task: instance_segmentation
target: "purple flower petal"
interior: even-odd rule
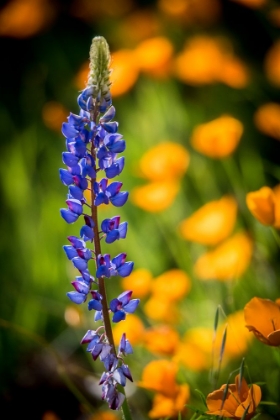
[[[67,186],[72,185],[74,181],[73,182],[73,177],[71,173],[68,170],[64,169],[59,169],[59,172],[60,178],[63,184]]]
[[[97,311],[101,311],[102,309],[102,303],[100,301],[93,299],[91,299],[88,303],[88,310],[92,310],[93,309]]]
[[[62,134],[67,138],[75,138],[79,133],[75,128],[74,126],[68,123],[63,123],[62,126]]]
[[[66,255],[69,260],[72,260],[73,258],[78,256],[78,254],[76,250],[73,246],[65,245],[64,247],[63,245],[64,252],[65,250]]]
[[[125,386],[126,382],[126,378],[123,372],[121,367],[119,368],[118,368],[114,371],[113,376],[113,377],[120,385]]]
[[[94,238],[94,234],[93,229],[86,225],[82,227],[80,231],[80,235],[83,240],[86,241],[90,240],[92,242]]]
[[[88,330],[86,334],[84,336],[81,341],[81,345],[82,344],[88,343],[92,341],[96,335],[97,335],[95,330]]]
[[[87,262],[83,259],[79,257],[76,257],[72,259],[73,264],[75,267],[76,268],[80,271],[86,270],[87,268]]]
[[[80,201],[76,199],[69,199],[65,201],[71,211],[79,216],[80,215],[81,215],[83,211],[83,207]]]
[[[113,106],[111,106],[104,115],[100,118],[99,122],[101,123],[105,123],[110,121],[114,118],[115,114],[116,110],[115,112],[115,107]]]
[[[62,159],[64,164],[70,167],[72,167],[78,164],[79,160],[79,158],[71,153],[69,152],[63,152],[62,155]]]
[[[70,283],[73,285],[77,292],[82,293],[86,295],[89,293],[89,284],[87,282],[83,281],[78,281],[76,280]]]

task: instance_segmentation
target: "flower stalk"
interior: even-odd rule
[[[87,86],[78,97],[79,115],[70,113],[67,123],[63,123],[62,132],[66,139],[67,152],[63,152],[62,159],[68,169],[60,169],[60,180],[69,188],[66,203],[69,209],[61,209],[61,215],[67,223],[75,223],[82,215],[86,224],[80,229],[80,236],[67,237],[71,245],[64,245],[64,252],[81,274],[72,282],[75,290],[66,294],[76,304],[83,304],[89,296],[88,309],[95,311],[94,320],[103,322],[104,332],[100,333],[100,326],[95,330],[88,330],[80,344],[87,344],[87,351],[91,353],[93,360],[100,359],[105,368],[99,383],[102,387],[102,399],[106,401],[111,409],[122,409],[124,420],[130,420],[130,415],[124,391],[127,379],[133,381],[129,368],[124,362],[124,357],[132,352],[132,348],[124,332],[116,351],[110,319],[112,313],[112,322],[119,322],[125,319],[126,315],[135,311],[139,303],[139,299],[131,299],[132,291],[126,291],[108,303],[106,291],[107,279],[113,276],[128,277],[133,269],[133,262],[126,262],[126,254],[122,253],[111,259],[109,254],[102,254],[101,240],[110,243],[126,237],[127,229],[127,222],[120,223],[120,215],[102,221],[99,228],[97,207],[102,204],[111,204],[116,207],[124,206],[128,198],[128,192],[121,192],[122,183],[118,181],[109,182],[123,171],[124,157],[118,158],[118,154],[123,152],[126,146],[121,134],[117,133],[118,123],[113,120],[115,113],[110,92],[110,55],[107,41],[102,37],[93,38],[90,54],[90,72]],[[91,275],[88,264],[95,259],[96,271],[95,277]],[[88,204],[85,194],[86,190],[90,190],[90,204]],[[87,242],[93,243],[94,251],[87,248]],[[105,177],[98,176],[105,171]],[[88,208],[90,213],[85,213]]]

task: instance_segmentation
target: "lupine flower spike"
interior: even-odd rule
[[[99,382],[102,387],[102,399],[106,401],[111,409],[118,409],[122,406],[124,418],[129,420],[130,416],[123,388],[127,379],[132,381],[131,372],[123,360],[126,355],[132,353],[132,348],[124,333],[117,352],[113,339],[110,316],[115,323],[125,319],[126,315],[135,311],[139,303],[139,299],[131,299],[132,291],[124,292],[108,304],[105,285],[107,278],[114,276],[128,277],[133,268],[133,262],[126,262],[126,254],[122,253],[111,259],[109,254],[102,254],[100,242],[103,237],[108,244],[126,237],[127,229],[127,222],[121,222],[118,215],[102,221],[99,228],[97,216],[97,207],[101,204],[111,204],[116,207],[124,206],[128,198],[128,192],[121,191],[122,183],[118,181],[108,182],[122,172],[124,165],[124,158],[117,155],[125,150],[126,144],[118,130],[118,123],[113,120],[115,113],[110,92],[110,55],[107,41],[102,37],[94,37],[90,52],[90,69],[87,87],[78,95],[79,114],[70,114],[67,121],[62,126],[62,132],[66,140],[66,151],[62,153],[62,161],[68,167],[60,170],[60,179],[68,188],[66,203],[67,208],[61,209],[61,216],[69,224],[76,222],[80,217],[85,220],[78,236],[68,236],[69,244],[64,246],[65,254],[80,274],[71,282],[75,290],[66,294],[75,304],[82,304],[88,299],[88,310],[95,312],[94,321],[102,320],[103,325],[95,330],[88,330],[80,342],[87,345],[87,351],[91,353],[93,360],[99,358],[104,365],[104,371]],[[96,272],[95,277],[90,274],[91,260],[95,260]],[[87,189],[91,191],[91,199],[88,204],[84,194]],[[93,243],[94,251],[88,248],[87,242]]]

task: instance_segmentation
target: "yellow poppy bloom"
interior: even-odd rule
[[[273,189],[269,187],[263,187],[259,190],[252,192],[248,193],[246,197],[246,202],[248,207],[250,211],[257,220],[263,224],[269,226],[273,226],[280,229],[280,184]]]
[[[270,346],[274,346],[276,347],[280,346],[280,301],[278,300],[274,302],[268,299],[264,299],[255,297],[246,304],[244,310],[244,314],[246,326],[249,330],[253,332],[257,339],[266,344]]]
[[[195,150],[209,157],[218,159],[227,157],[233,153],[237,146],[241,138],[243,131],[243,124],[238,120],[228,115],[224,115],[207,123],[202,124],[196,127],[193,132],[191,138],[191,143]]]
[[[252,241],[247,234],[243,232],[239,232],[224,242],[213,250],[206,253],[199,257],[194,266],[194,270],[197,277],[203,280],[209,280],[214,279],[222,281],[232,280],[233,279],[238,278],[244,273],[248,266],[251,259],[253,246]]]
[[[220,389],[213,392],[208,395],[206,401],[208,409],[207,414],[211,414],[217,416],[229,418],[233,418],[237,420],[241,418],[245,420],[251,418],[261,400],[261,390],[259,386],[254,384],[249,388],[244,378],[240,381],[240,375],[235,376],[235,384],[229,384],[226,395],[225,392],[227,385],[223,385]]]
[[[226,196],[218,200],[212,201],[204,205],[181,223],[179,229],[184,239],[206,245],[216,245],[230,235],[236,222],[237,210],[237,203],[235,199],[229,196]]]

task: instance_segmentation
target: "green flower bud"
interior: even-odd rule
[[[110,93],[110,76],[111,70],[109,70],[109,66],[111,61],[111,58],[108,44],[104,37],[98,36],[93,38],[90,50],[90,65],[89,63],[90,71],[87,85],[95,87],[93,97],[99,99],[97,100],[101,102],[104,97],[106,98]]]

